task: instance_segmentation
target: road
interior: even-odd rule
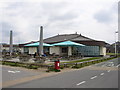
[[[110,60],[108,61],[93,65],[89,66],[76,70],[68,72],[62,73],[48,77],[41,78],[19,84],[7,87],[8,88],[118,88],[118,68],[120,65],[118,62],[118,58],[116,59]],[[8,77],[7,75],[2,79],[7,80],[4,78]],[[23,77],[18,75],[17,77]]]
[[[18,79],[19,79],[27,77],[37,75],[41,73],[35,72],[31,73],[30,71],[17,69],[15,67],[13,68],[6,67],[2,67],[2,81],[4,82],[13,80]]]

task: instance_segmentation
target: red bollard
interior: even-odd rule
[[[56,61],[55,62],[55,68],[56,70],[60,69],[60,61],[58,60]]]

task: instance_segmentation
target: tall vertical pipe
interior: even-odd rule
[[[9,46],[10,55],[12,55],[13,51],[13,41],[12,30],[10,32],[10,48]]]
[[[40,34],[39,47],[39,55],[42,56],[43,54],[43,26],[41,26],[40,29]]]

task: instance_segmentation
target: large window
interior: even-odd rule
[[[82,47],[76,47],[76,48],[78,51],[79,52],[86,56],[99,56],[100,54],[100,50],[99,46],[86,46]]]
[[[68,47],[62,47],[62,53],[68,53]]]
[[[28,53],[29,51],[28,47],[24,47],[24,53]]]

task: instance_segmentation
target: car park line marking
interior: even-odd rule
[[[79,83],[76,85],[80,85],[86,82],[87,81],[83,81]]]
[[[117,67],[119,67],[120,65],[120,64],[116,66]]]
[[[109,73],[111,70],[108,70]]]
[[[102,75],[104,75],[104,73],[99,74]]]
[[[94,79],[98,77],[96,76],[94,76],[89,79]]]

